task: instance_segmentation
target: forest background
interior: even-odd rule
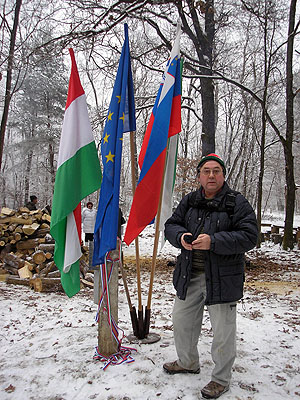
[[[87,97],[90,118],[96,143],[99,148],[124,37],[123,23],[128,23],[135,95],[137,127],[135,138],[136,157],[139,151],[175,34],[177,21],[182,25],[181,52],[184,59],[182,92],[182,131],[179,138],[177,173],[174,195],[175,206],[182,197],[196,186],[195,169],[201,155],[216,151],[226,162],[228,184],[245,195],[256,210],[259,224],[264,216],[280,211],[285,215],[285,248],[292,247],[291,236],[295,213],[300,213],[300,177],[300,111],[299,11],[296,0],[209,0],[205,1],[179,0],[94,1],[90,0],[54,1],[50,0],[1,0],[0,41],[0,111],[1,125],[0,148],[0,205],[16,209],[27,202],[31,194],[38,195],[39,207],[51,205],[60,137],[67,94],[70,64],[67,48],[74,47],[80,76]],[[120,205],[126,217],[129,212],[132,199],[129,137],[124,137],[121,179]],[[86,199],[98,204],[99,192]]]

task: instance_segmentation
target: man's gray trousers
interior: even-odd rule
[[[173,323],[175,344],[178,357],[178,364],[185,369],[195,370],[199,368],[199,355],[197,347],[202,325],[205,298],[206,296],[205,275],[204,273],[191,278],[185,301],[176,297],[173,312]],[[212,358],[215,365],[212,374],[212,380],[224,386],[229,385],[231,377],[231,371],[236,355],[236,302],[207,306],[213,333],[213,339],[211,349]]]

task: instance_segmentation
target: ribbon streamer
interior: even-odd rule
[[[109,283],[111,278],[114,265],[117,262],[121,263],[121,242],[119,239],[119,259],[113,259],[109,256],[111,252],[106,253],[105,259],[105,263],[100,265],[100,273],[102,288],[102,293],[99,300],[98,307],[96,315],[95,320],[98,324],[100,313],[101,308],[103,304],[103,311],[107,313],[108,323],[111,329],[111,333],[113,337],[116,341],[118,345],[118,351],[114,354],[109,357],[106,357],[100,353],[98,347],[95,348],[95,353],[93,359],[101,361],[106,364],[101,368],[104,370],[110,365],[120,365],[124,363],[131,363],[135,361],[131,354],[134,350],[136,352],[137,350],[133,348],[122,346],[122,341],[125,336],[123,330],[118,327],[114,319],[111,314],[110,306],[109,291]],[[122,336],[119,340],[119,331],[122,331]],[[107,272],[109,263],[111,264],[108,274]]]

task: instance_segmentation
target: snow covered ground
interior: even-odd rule
[[[135,348],[134,363],[110,366],[104,372],[102,363],[93,359],[94,349],[97,344],[97,325],[94,320],[96,312],[92,289],[85,289],[70,300],[62,293],[36,293],[25,287],[12,286],[0,281],[1,316],[0,351],[0,400],[79,400],[83,399],[112,400],[141,400],[150,399],[173,400],[177,399],[192,400],[201,398],[200,390],[209,381],[212,368],[210,349],[212,337],[208,314],[205,312],[203,332],[199,342],[201,369],[200,375],[169,375],[163,372],[162,363],[176,359],[172,329],[171,315],[175,293],[172,284],[172,268],[159,268],[161,260],[173,260],[177,251],[167,243],[158,258],[154,286],[150,332],[160,334],[161,340],[154,344],[129,344],[125,337],[123,345]],[[264,270],[261,276],[249,271],[243,304],[238,307],[238,350],[230,391],[220,398],[227,400],[261,400],[300,399],[300,271],[299,267],[300,251],[284,252],[277,246],[265,244],[261,250],[253,250],[249,257],[263,256],[289,266],[278,272]],[[127,336],[132,332],[128,307],[122,283],[120,279],[119,296],[119,324]],[[153,239],[153,228],[149,228],[139,240],[141,257],[152,255]],[[143,304],[147,301],[146,293],[149,280],[149,270],[145,267],[142,272]],[[129,274],[128,283],[136,306],[136,278]],[[124,247],[125,263],[134,252],[134,246]]]

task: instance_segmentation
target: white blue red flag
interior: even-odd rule
[[[181,84],[180,61],[180,27],[178,26],[175,42],[168,61],[152,112],[145,135],[139,158],[139,164],[141,171],[139,179],[134,196],[124,238],[125,243],[129,245],[155,217],[157,212],[164,171],[168,137],[178,134],[181,130]]]

